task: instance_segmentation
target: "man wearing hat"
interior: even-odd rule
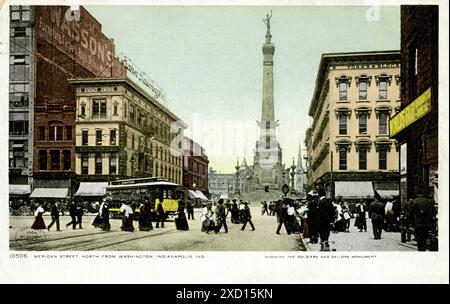
[[[218,217],[220,221],[218,222],[220,222],[217,228],[216,229],[216,233],[218,233],[223,225],[224,229],[225,229],[225,233],[228,233],[228,229],[226,221],[226,211],[224,205],[223,199],[219,199],[218,204]]]
[[[243,231],[245,228],[247,223],[249,223],[252,228],[252,232],[253,230],[254,232],[255,228],[251,220],[251,214],[250,209],[248,206],[248,202],[244,202],[244,207],[242,211],[243,217],[242,215],[243,221],[243,225],[241,229]]]
[[[61,231],[60,227],[59,216],[59,201],[54,201],[56,202],[52,202],[51,211],[51,215],[52,219],[51,223],[50,223],[47,228],[49,232],[50,230],[50,229],[56,222],[56,225],[57,231]]]

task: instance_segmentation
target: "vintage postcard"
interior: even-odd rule
[[[38,263],[56,275],[60,264],[81,265],[79,272],[87,274],[92,264],[112,283],[110,263],[124,263],[163,273],[161,282],[187,282],[190,276],[173,278],[166,270],[188,272],[208,263],[227,274],[223,282],[333,282],[341,276],[317,274],[317,270],[332,264],[337,273],[346,273],[344,282],[448,282],[448,229],[448,153],[448,94],[448,42],[441,39],[448,34],[448,4],[439,1],[409,2],[368,1],[338,2],[324,1],[244,2],[220,1],[207,3],[174,1],[166,5],[156,1],[143,2],[55,1],[44,4],[25,0],[0,3],[0,42],[3,149],[2,155],[2,263],[6,276],[1,281],[34,281],[34,277],[22,278],[26,268],[39,273]],[[214,282],[205,269],[197,272],[200,282]],[[284,273],[260,269],[266,264],[285,267]],[[365,265],[361,272],[351,272],[351,265]],[[140,275],[131,280],[152,281]],[[387,267],[382,273],[373,274],[379,267]]]

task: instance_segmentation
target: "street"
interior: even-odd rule
[[[354,226],[354,220],[352,218],[349,233],[343,232],[336,232],[338,233],[331,232],[329,239],[331,249],[336,249],[337,252],[348,251],[418,251],[414,241],[403,244],[399,241],[401,236],[399,232],[387,232],[383,230],[381,240],[375,240],[372,231],[372,224],[369,218],[367,221],[367,232],[359,232],[358,228]],[[320,243],[314,244],[308,243],[309,239],[303,240],[308,251],[320,251]]]
[[[195,220],[188,220],[190,230],[186,231],[175,230],[175,222],[171,219],[165,224],[165,228],[155,228],[155,223],[153,222],[154,229],[148,232],[138,230],[138,221],[134,222],[135,232],[125,232],[120,230],[121,221],[117,219],[110,220],[112,226],[110,231],[104,231],[94,228],[91,224],[95,216],[83,216],[83,230],[66,227],[66,223],[70,222],[70,216],[60,216],[61,232],[57,232],[55,224],[49,233],[47,230],[35,231],[30,229],[35,217],[27,216],[22,217],[10,216],[10,250],[55,251],[85,251],[89,250],[116,251],[124,250],[131,251],[298,251],[304,249],[298,234],[287,235],[283,229],[281,235],[275,234],[277,224],[275,216],[261,216],[260,208],[252,207],[252,220],[256,229],[254,232],[248,224],[243,232],[240,229],[242,225],[232,224],[229,215],[227,221],[229,232],[225,234],[223,227],[218,234],[201,232],[200,209],[195,209]],[[51,221],[50,216],[44,216],[44,220],[47,226]],[[36,233],[31,238],[29,233]]]

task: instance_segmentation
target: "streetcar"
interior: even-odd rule
[[[172,182],[165,178],[157,177],[150,177],[148,178],[141,178],[125,179],[113,181],[106,188],[107,196],[111,197],[112,201],[109,207],[109,210],[112,217],[115,217],[119,215],[122,200],[134,203],[132,207],[135,215],[139,217],[139,205],[142,200],[148,200],[151,205],[152,218],[156,216],[156,209],[162,199],[162,205],[166,215],[167,216],[176,214],[178,209],[180,200],[182,200],[184,196],[184,192],[181,186]]]

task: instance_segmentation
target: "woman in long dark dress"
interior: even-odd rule
[[[39,205],[34,214],[35,216],[35,220],[31,227],[33,229],[39,230],[47,228],[44,221],[42,216],[45,211],[44,210],[42,206],[43,205]]]
[[[149,203],[144,202],[140,205],[139,226],[139,230],[142,231],[149,231],[153,229],[153,227],[151,221],[151,214],[150,207]]]
[[[189,230],[189,228],[185,213],[184,214],[185,205],[183,201],[180,201],[179,203],[179,207],[177,212],[178,214],[177,218],[175,219],[176,227],[177,230]]]

